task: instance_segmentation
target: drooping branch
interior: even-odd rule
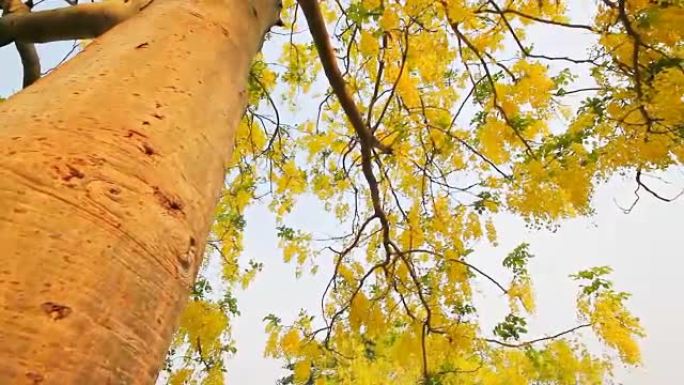
[[[42,43],[67,40],[88,39],[97,37],[121,22],[131,17],[147,6],[152,0],[122,0],[104,2],[80,4],[73,6],[36,12],[24,13],[12,13],[0,18],[0,46],[4,46],[14,41],[22,43]]]
[[[582,324],[546,337],[543,337],[531,340],[518,343],[510,343],[503,341],[492,339],[484,339],[484,341],[504,347],[509,348],[525,348],[540,342],[544,342],[557,339],[576,332],[577,331],[592,326],[592,323],[585,323],[587,324]]]
[[[485,272],[481,269],[466,261],[462,259],[447,258],[442,254],[432,250],[428,249],[414,249],[405,251],[405,253],[409,254],[413,253],[426,254],[434,256],[439,258],[447,262],[460,264],[476,272],[491,282],[505,294],[508,294],[508,290],[500,283],[490,275]]]
[[[323,68],[330,85],[338,98],[343,109],[362,143],[386,153],[391,152],[390,148],[382,143],[373,135],[368,126],[364,121],[359,110],[347,88],[341,72],[337,64],[333,48],[331,44],[329,35],[317,0],[297,0],[304,14],[319,55]]]
[[[649,193],[654,197],[659,200],[666,202],[672,202],[678,199],[679,197],[684,195],[684,190],[675,196],[671,198],[667,198],[661,195],[655,191],[645,184],[642,180],[642,169],[638,167],[636,174],[636,180],[638,187],[642,187]]]
[[[23,70],[23,87],[25,88],[32,84],[40,78],[41,74],[41,69],[40,60],[35,47],[33,43],[31,43],[16,41],[15,45],[21,59]],[[1,0],[0,3],[3,13],[3,18],[13,15],[28,15],[31,11],[29,6],[25,4],[20,0]]]
[[[579,24],[575,23],[563,22],[556,20],[551,19],[547,19],[522,12],[516,9],[510,8],[504,9],[498,9],[494,10],[488,9],[481,9],[475,13],[492,13],[500,15],[513,14],[518,16],[524,19],[535,21],[539,23],[546,24],[563,27],[565,28],[586,30],[592,32],[598,32],[595,28],[589,25]]]

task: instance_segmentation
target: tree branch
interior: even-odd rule
[[[14,41],[24,43],[42,43],[67,40],[88,39],[97,37],[121,22],[131,17],[147,6],[152,0],[130,0],[126,1],[114,1],[80,4],[68,7],[29,13],[13,13],[0,18],[0,48]]]
[[[32,43],[21,42],[17,41],[15,45],[21,59],[23,70],[23,89],[31,85],[41,77],[41,67],[40,60],[35,47]],[[25,4],[20,0],[0,0],[3,12],[3,19],[11,15],[23,15],[30,14],[31,10],[29,6]]]
[[[427,249],[413,249],[405,251],[405,253],[422,253],[432,255],[440,258],[448,262],[457,263],[475,271],[487,279],[500,289],[504,294],[508,294],[508,290],[501,284],[495,279],[491,276],[475,266],[461,259],[446,258],[443,254]]]
[[[484,339],[484,341],[495,344],[505,347],[510,348],[524,348],[536,343],[543,342],[556,339],[575,332],[581,329],[586,328],[592,326],[591,322],[586,324],[582,324],[567,330],[557,333],[553,335],[523,342],[519,343],[510,343],[498,340],[492,339]]]
[[[34,44],[30,43],[15,42],[15,45],[20,57],[23,69],[23,77],[22,86],[25,88],[31,85],[41,77],[41,65],[40,60]]]
[[[681,196],[684,195],[684,190],[672,198],[668,198],[664,197],[653,190],[642,181],[642,169],[638,167],[636,174],[636,181],[638,186],[642,187],[649,193],[656,198],[662,201],[667,202],[672,202],[676,200]]]
[[[334,50],[331,44],[329,35],[317,0],[297,0],[304,14],[318,52],[325,73],[332,88],[339,100],[344,111],[358,135],[361,142],[384,153],[390,153],[391,149],[387,146],[383,144],[373,135],[364,121],[359,110],[347,88],[344,80],[336,61]]]

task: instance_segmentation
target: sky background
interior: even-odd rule
[[[626,385],[678,384],[681,346],[684,346],[684,334],[681,329],[684,324],[684,254],[682,250],[684,199],[669,203],[661,202],[642,192],[640,201],[630,214],[624,214],[620,208],[633,202],[635,185],[632,176],[614,179],[598,189],[594,202],[595,216],[565,221],[556,231],[528,229],[520,219],[509,215],[501,215],[497,222],[499,246],[493,247],[484,242],[477,246],[472,262],[495,276],[505,276],[499,264],[503,257],[519,243],[528,242],[535,257],[530,264],[531,274],[534,278],[538,310],[531,323],[530,337],[556,332],[576,325],[575,308],[576,285],[567,275],[590,266],[609,265],[614,268],[613,276],[617,289],[631,292],[633,296],[628,303],[633,312],[641,318],[648,335],[643,341],[644,366],[638,369],[618,370],[618,381]],[[233,321],[233,335],[237,342],[238,354],[229,364],[228,383],[250,385],[273,384],[282,375],[281,362],[265,359],[262,353],[265,342],[263,317],[272,312],[287,321],[293,318],[301,308],[317,310],[323,288],[329,277],[331,262],[322,258],[317,261],[321,268],[318,275],[295,279],[295,267],[283,262],[277,243],[275,220],[266,207],[256,206],[248,210],[245,243],[245,259],[254,258],[264,263],[264,269],[248,289],[237,293],[242,316]],[[288,220],[288,225],[307,230],[315,229],[320,233],[335,234],[336,223],[321,213],[325,210],[313,199],[305,198]],[[19,90],[21,82],[21,66],[13,45],[0,48],[0,96],[6,97]],[[562,35],[540,30],[536,36],[536,49],[565,54],[583,53],[588,45],[587,37]],[[482,280],[477,282],[482,322],[486,325],[492,325],[505,314],[506,301]],[[680,168],[647,180],[665,195],[676,195],[684,185],[684,171]],[[60,61],[71,48],[71,42],[38,46],[45,68],[50,68]],[[588,17],[592,1],[579,0],[573,3],[573,17]],[[305,106],[299,111],[284,114],[289,123],[299,121],[313,111]],[[313,106],[318,103],[301,100],[299,105]],[[275,52],[267,42],[264,50]]]

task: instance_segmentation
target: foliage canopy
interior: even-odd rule
[[[570,2],[469,0],[365,0],[322,2],[286,0],[283,16],[290,33],[272,40],[283,43],[278,64],[257,59],[252,70],[250,108],[239,129],[232,167],[214,231],[227,282],[247,284],[259,266],[238,270],[245,207],[266,196],[281,225],[278,230],[284,259],[314,270],[321,260],[334,261],[334,273],[321,300],[322,320],[304,312],[291,326],[274,316],[267,317],[267,355],[285,359],[293,373],[282,383],[309,384],[515,384],[599,384],[607,380],[616,361],[635,366],[641,360],[636,338],[643,335],[638,320],[625,309],[627,294],[616,290],[606,276],[611,269],[601,266],[572,276],[582,284],[577,300],[579,326],[538,340],[526,337],[526,316],[535,311],[532,278],[527,272],[528,246],[522,243],[501,262],[511,271],[510,283],[501,283],[468,261],[473,246],[480,238],[496,243],[495,214],[504,210],[519,214],[532,225],[552,226],[562,219],[590,214],[593,186],[616,173],[633,173],[637,189],[669,201],[642,181],[642,174],[681,164],[684,159],[684,78],[683,59],[684,7],[682,1],[596,1],[592,20],[577,21],[569,16]],[[302,195],[314,194],[347,230],[338,237],[320,240],[306,230],[287,227],[287,215]],[[509,298],[511,313],[492,330],[481,330],[470,283],[481,280],[492,284]],[[579,38],[591,42],[585,57],[557,56],[533,48],[540,26],[567,39]],[[294,100],[317,100],[317,117],[291,126],[281,121],[272,92],[280,93],[296,109]],[[573,332],[587,327],[616,355],[594,355]],[[332,86],[322,95],[316,95],[323,72]],[[303,36],[303,15],[315,39]]]
[[[267,317],[267,355],[285,359],[293,373],[281,383],[308,384],[513,384],[598,384],[608,380],[615,361],[635,366],[641,359],[636,339],[643,334],[638,320],[625,309],[626,293],[615,290],[606,276],[611,269],[601,266],[572,276],[582,284],[577,300],[579,326],[538,340],[526,337],[526,316],[535,311],[532,278],[526,268],[530,255],[527,244],[517,247],[501,263],[512,272],[509,284],[500,283],[467,260],[473,246],[482,237],[495,244],[496,229],[492,218],[500,211],[516,212],[533,225],[554,225],[561,219],[590,214],[593,186],[616,173],[633,173],[638,190],[668,201],[642,181],[641,174],[681,164],[684,159],[684,81],[683,56],[684,10],[682,1],[597,1],[592,20],[577,21],[569,16],[570,2],[469,0],[357,0],[320,3],[285,1],[284,19],[291,32],[284,38],[278,65],[257,59],[252,70],[250,108],[240,127],[227,191],[214,229],[224,263],[224,279],[247,284],[255,269],[237,270],[244,209],[265,195],[280,222],[279,235],[285,261],[293,260],[301,270],[333,257],[334,273],[321,300],[322,320],[304,312],[291,326],[274,316]],[[309,232],[284,225],[298,198],[307,193],[315,194],[348,230],[322,243]],[[510,299],[510,314],[491,331],[481,330],[470,284],[477,280],[489,281]],[[579,38],[591,42],[585,57],[557,56],[533,48],[541,27],[567,39]],[[313,99],[319,103],[316,118],[289,126],[280,121],[273,90],[289,100]],[[615,355],[595,356],[573,332],[589,328]],[[320,73],[324,71],[332,87],[318,96]],[[315,40],[302,35],[304,15]],[[336,75],[345,80],[342,89],[335,83]]]

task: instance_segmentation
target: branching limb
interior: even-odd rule
[[[495,10],[485,9],[478,11],[478,13],[493,13],[501,15],[508,14],[513,14],[525,19],[532,20],[540,23],[553,25],[567,28],[576,29],[581,29],[586,30],[592,32],[599,32],[591,26],[589,25],[562,22],[550,19],[546,19],[525,13],[515,9],[507,8],[502,10],[500,9]]]
[[[510,343],[498,340],[492,339],[484,339],[484,341],[495,344],[505,347],[510,348],[524,348],[536,343],[548,341],[557,339],[566,335],[571,334],[581,329],[586,328],[592,326],[591,322],[586,324],[582,324],[567,330],[557,333],[553,335],[523,342],[519,343]]]
[[[153,0],[129,0],[125,1],[114,1],[80,4],[73,6],[29,13],[12,13],[0,19],[0,46],[4,46],[14,41],[24,43],[43,43],[57,41],[94,38],[102,34],[117,24],[131,17],[147,6]]]
[[[334,50],[331,44],[329,35],[317,0],[298,0],[298,3],[302,10],[305,16],[327,78],[333,90],[338,98],[345,113],[359,137],[361,142],[372,148],[375,148],[385,153],[390,153],[391,151],[389,147],[383,144],[376,138],[372,134],[367,125],[364,121],[359,110],[346,86],[345,82],[336,61]]]
[[[23,77],[22,86],[25,88],[31,85],[41,77],[41,65],[39,57],[34,44],[28,43],[16,42],[15,45],[20,57],[23,69]]]
[[[667,198],[662,196],[645,184],[642,180],[642,168],[638,168],[636,174],[636,181],[639,187],[643,188],[655,198],[665,202],[672,202],[676,200],[684,194],[684,190],[675,196],[671,198]]]
[[[448,262],[460,264],[476,272],[491,282],[505,294],[508,294],[508,290],[500,283],[490,275],[486,273],[482,270],[471,264],[461,259],[446,258],[445,256],[437,252],[427,249],[414,249],[403,252],[407,254],[414,253],[420,253],[432,255],[442,259]]]
[[[23,70],[23,87],[25,88],[31,85],[41,77],[41,69],[40,60],[35,47],[33,43],[29,43],[17,41],[15,45],[21,59]],[[3,19],[12,15],[25,15],[30,14],[31,8],[20,0],[1,0],[0,2],[3,12]]]
[[[390,236],[389,238],[390,228],[389,221],[382,205],[380,194],[379,183],[373,171],[373,159],[375,149],[385,153],[391,153],[391,148],[383,144],[377,139],[364,121],[351,95],[348,91],[342,75],[336,62],[335,56],[320,8],[316,0],[297,0],[304,13],[326,75],[332,88],[339,100],[359,139],[362,171],[369,188],[374,214],[380,221],[383,231],[383,243],[388,259],[391,253],[389,248]]]

